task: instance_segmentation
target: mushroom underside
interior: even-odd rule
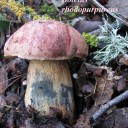
[[[32,60],[29,65],[27,79],[27,87],[25,97],[25,103],[26,107],[30,105],[31,106],[39,111],[43,115],[49,115],[50,113],[50,108],[55,108],[61,112],[64,119],[65,118],[73,118],[74,108],[73,89],[72,81],[71,78],[70,73],[67,62],[65,60],[57,61],[49,61],[51,60],[40,61]]]

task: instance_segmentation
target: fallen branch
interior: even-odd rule
[[[85,65],[86,69],[88,72],[92,72],[93,74],[93,76],[100,77],[107,73],[106,69],[101,68],[97,66],[92,65],[88,63],[82,63]]]
[[[105,105],[101,106],[99,110],[98,110],[92,115],[91,120],[91,121],[95,122],[99,117],[103,115],[103,113],[104,113],[109,109],[115,105],[128,98],[128,89],[127,91],[118,96],[107,103]]]

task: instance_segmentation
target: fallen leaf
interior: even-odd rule
[[[105,74],[101,77],[97,77],[96,80],[96,88],[95,92],[93,96],[93,98],[95,102],[95,106],[102,105],[106,103],[111,99],[113,92],[113,86],[114,84],[112,76],[109,74],[112,74],[112,71],[108,70],[107,69],[107,74]]]
[[[119,63],[124,65],[128,65],[128,54],[124,54],[123,57],[122,56],[119,60]]]
[[[76,74],[77,76],[76,75],[75,77],[75,73],[73,77],[76,79],[76,85],[77,93],[79,97],[83,96],[87,96],[92,93],[93,93],[94,89],[94,85],[88,80],[87,79],[87,72],[85,64],[83,63],[80,68],[78,72],[78,74]]]
[[[98,67],[99,66],[95,66],[88,63],[84,63],[84,64],[86,68],[87,72],[91,72],[93,76],[98,77],[100,77],[107,73],[106,69]]]
[[[6,68],[7,72],[11,71],[15,76],[21,74],[22,73],[26,73],[28,68],[28,66],[25,60],[20,58],[15,58],[17,59],[14,59],[8,63],[8,64]]]
[[[91,128],[90,122],[88,118],[86,116],[82,115],[81,115],[79,119],[78,118],[77,123],[72,127],[75,128]]]
[[[100,124],[96,127],[103,128],[127,128],[128,126],[128,117],[127,119],[128,115],[128,108],[120,108],[122,109],[117,109],[115,110],[110,114],[103,119],[102,118],[102,122],[100,122]]]
[[[89,83],[85,85],[81,88],[81,92],[85,95],[88,95],[92,93],[94,90],[94,85],[93,84],[88,82]]]
[[[25,120],[25,127],[28,128],[35,128],[35,127],[31,118],[29,118]]]
[[[125,90],[127,85],[126,84],[125,78],[126,77],[122,76],[117,83],[116,86],[114,86],[116,90],[120,92],[120,91],[124,91]]]

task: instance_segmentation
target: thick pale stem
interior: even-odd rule
[[[27,88],[25,96],[25,104],[26,106],[30,105],[41,112],[44,115],[49,115],[50,109],[48,108],[52,107],[56,108],[62,112],[63,118],[71,118],[73,117],[74,109],[73,89],[73,87],[69,70],[68,66],[66,61],[31,61],[29,66],[27,80]]]

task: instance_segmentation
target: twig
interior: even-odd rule
[[[15,109],[16,112],[22,112],[16,107],[15,107],[7,105],[0,105],[3,107],[12,108],[10,109]],[[0,109],[1,109],[1,108],[0,107]]]
[[[109,109],[115,105],[128,98],[128,89],[127,91],[118,96],[107,103],[105,105],[101,106],[99,110],[98,110],[92,115],[91,119],[94,123],[100,116],[104,115],[102,114],[104,113]]]
[[[119,20],[125,24],[127,27],[128,25],[128,23],[124,20],[114,14],[106,8],[103,6],[98,2],[96,1],[98,0],[90,0],[90,2],[91,2],[98,7],[103,9],[110,15],[118,20]]]
[[[19,79],[22,77],[19,77],[16,79],[7,86],[6,88],[2,89],[0,93],[2,93],[6,91],[9,87],[13,85],[13,83],[14,83]]]
[[[102,76],[105,74],[106,74],[107,70],[106,72],[106,69],[101,68],[97,66],[92,65],[88,63],[82,63],[85,65],[86,69],[88,72],[92,72],[93,74],[93,76],[101,77]]]
[[[19,77],[27,75],[25,74],[27,73],[23,74],[22,74],[11,78],[2,82],[0,82],[0,86],[2,84],[4,84],[4,82],[7,82],[15,78],[19,78]]]

